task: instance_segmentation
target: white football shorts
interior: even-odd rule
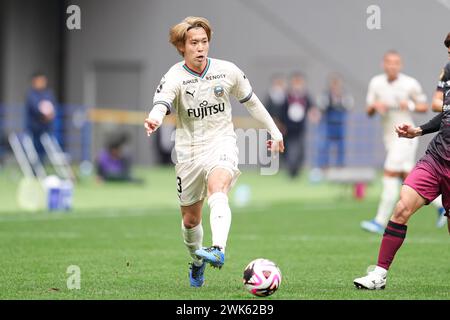
[[[241,173],[238,167],[239,156],[238,155],[238,148],[234,139],[218,142],[210,150],[200,157],[195,160],[179,163],[175,165],[176,177],[176,185],[180,206],[189,206],[207,197],[207,183],[209,174],[216,168],[222,168],[227,170],[230,174],[232,179],[230,187],[232,187]]]

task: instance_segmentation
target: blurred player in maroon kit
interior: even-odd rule
[[[430,143],[424,156],[418,162],[406,179],[402,188],[399,200],[384,233],[379,253],[377,266],[368,275],[354,280],[355,287],[362,289],[384,289],[386,284],[387,272],[394,258],[397,251],[401,246],[406,236],[408,219],[421,207],[428,204],[441,194],[444,207],[446,211],[448,229],[450,234],[450,102],[450,61],[441,72],[440,80],[433,98],[432,106],[435,111],[441,109],[441,113],[425,124],[419,127],[414,127],[408,124],[400,124],[395,129],[399,137],[411,138],[435,132],[439,132]],[[450,60],[450,32],[444,41],[445,47],[447,47]]]

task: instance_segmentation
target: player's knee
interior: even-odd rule
[[[401,197],[399,201],[398,201],[393,214],[392,218],[398,223],[406,223],[411,215],[412,215],[413,211],[410,205],[402,198]]]
[[[221,181],[222,182],[217,182],[213,184],[208,185],[208,194],[211,195],[218,192],[227,193],[227,185],[225,182]]]
[[[201,223],[201,215],[200,215],[193,213],[188,212],[184,212],[183,217],[183,224],[185,228],[190,229],[195,227]]]
[[[201,220],[195,217],[184,217],[183,220],[184,227],[187,229],[190,229],[196,227],[198,225],[199,225]]]
[[[208,195],[211,195],[218,192],[227,193],[229,188],[230,182],[228,177],[223,177],[220,179],[216,179],[213,181],[209,181],[208,184]]]
[[[208,191],[208,196],[209,196],[217,192],[228,193],[232,178],[229,171],[228,170],[221,168],[215,168],[208,179],[207,187]]]

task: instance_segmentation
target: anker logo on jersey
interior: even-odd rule
[[[213,105],[208,106],[208,103],[205,99],[203,102],[199,104],[199,108],[193,109],[194,108],[187,109],[188,115],[188,117],[193,117],[202,119],[207,116],[221,112],[224,112],[225,108],[225,104],[221,103]]]
[[[192,78],[194,79],[185,80],[183,81],[183,85],[193,84],[194,83],[198,83],[198,79],[196,78]]]
[[[205,77],[207,81],[208,80],[213,80],[222,79],[226,77],[226,75],[224,74],[221,74],[217,75],[210,75]]]

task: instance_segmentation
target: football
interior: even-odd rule
[[[245,288],[251,293],[256,296],[265,297],[273,294],[279,287],[281,283],[282,278],[280,270],[275,263],[267,259],[259,258],[250,262],[246,267],[244,271],[243,278],[243,283]]]

